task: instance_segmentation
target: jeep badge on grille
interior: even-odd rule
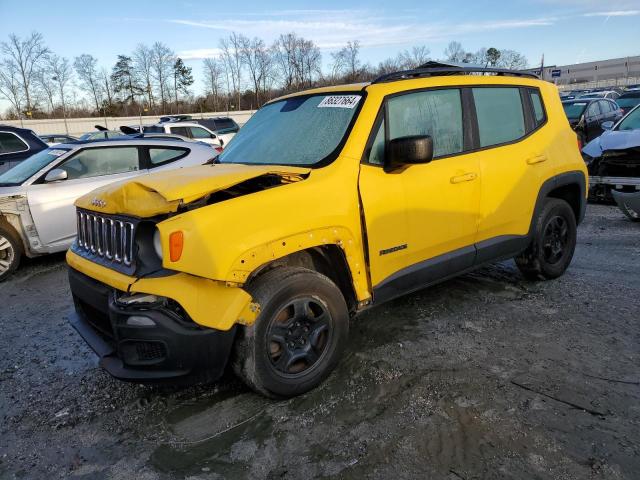
[[[93,198],[91,202],[92,206],[102,208],[106,207],[106,201],[103,200],[98,198]]]

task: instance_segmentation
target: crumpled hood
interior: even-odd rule
[[[604,151],[611,150],[621,150],[640,147],[640,130],[613,131],[606,131],[599,137],[591,141],[583,148],[583,152],[590,156],[595,158],[601,156]]]
[[[109,214],[128,214],[143,218],[177,211],[179,205],[186,204],[210,194],[233,186],[248,180],[265,175],[274,174],[293,181],[301,179],[310,172],[310,168],[291,167],[287,166],[227,164],[214,164],[159,172],[129,180],[115,183],[99,188],[80,198],[74,203],[77,207]]]

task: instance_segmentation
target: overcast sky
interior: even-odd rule
[[[489,47],[514,49],[524,54],[532,65],[538,65],[543,54],[547,65],[572,63],[640,54],[640,0],[565,0],[439,1],[409,0],[354,2],[327,0],[313,2],[291,1],[269,2],[249,0],[221,1],[144,0],[72,1],[0,0],[0,39],[4,41],[9,33],[25,35],[34,30],[42,33],[49,47],[57,54],[72,58],[82,53],[90,53],[99,59],[100,64],[111,68],[118,54],[129,54],[139,42],[151,43],[157,40],[164,42],[193,67],[196,80],[195,91],[202,91],[200,59],[216,54],[220,39],[233,31],[249,36],[259,36],[269,43],[281,34],[293,31],[316,42],[322,48],[325,66],[331,61],[329,53],[350,40],[360,40],[362,61],[374,64],[412,45],[426,45],[434,58],[439,58],[448,42],[456,39],[467,50]]]

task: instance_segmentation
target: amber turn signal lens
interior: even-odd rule
[[[182,231],[177,231],[171,233],[169,237],[169,241],[170,257],[171,262],[176,262],[180,260],[182,254],[184,242],[184,237]]]

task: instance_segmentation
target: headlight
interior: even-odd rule
[[[161,260],[163,259],[162,245],[159,230],[154,231],[153,242],[154,249],[156,253]]]

